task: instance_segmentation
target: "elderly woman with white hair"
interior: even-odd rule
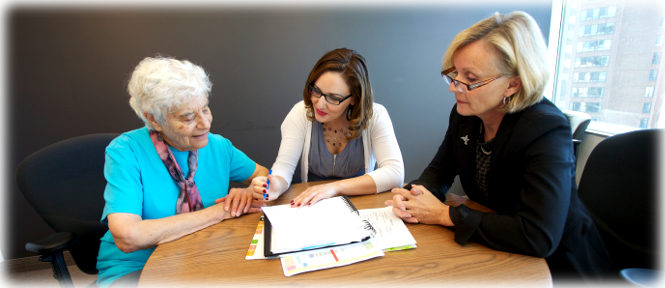
[[[187,61],[159,57],[143,59],[135,69],[128,86],[131,107],[144,122],[145,127],[124,133],[112,141],[106,149],[104,174],[108,182],[104,194],[106,202],[101,221],[108,224],[109,230],[101,239],[97,268],[99,272],[97,284],[102,287],[113,286],[136,286],[143,267],[157,245],[169,242],[232,217],[260,210],[261,203],[252,199],[252,193],[246,189],[234,188],[228,191],[230,181],[241,182],[248,185],[255,176],[267,176],[269,170],[254,162],[222,136],[210,133],[212,116],[208,101],[211,85],[208,76],[202,68]]]
[[[504,15],[495,14],[456,35],[444,56],[441,74],[457,101],[450,114],[448,129],[436,155],[418,179],[401,188],[393,189],[394,197],[385,204],[393,206],[393,212],[408,222],[440,225],[454,227],[456,242],[463,245],[469,241],[478,242],[499,250],[545,258],[555,281],[574,279],[592,281],[600,280],[609,267],[611,260],[597,229],[577,194],[572,138],[570,126],[562,112],[542,94],[549,77],[546,48],[541,32],[533,18],[524,12],[515,12]],[[497,213],[485,213],[463,205],[452,207],[444,204],[446,193],[458,174],[465,193],[470,199],[491,209]]]

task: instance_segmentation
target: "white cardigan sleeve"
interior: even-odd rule
[[[281,125],[281,142],[276,160],[272,167],[272,175],[279,176],[283,178],[287,183],[287,187],[290,186],[294,173],[303,150],[306,135],[307,119],[305,113],[304,101],[300,101],[293,107]]]
[[[377,169],[367,174],[372,177],[376,184],[377,188],[377,193],[389,190],[403,185],[404,177],[404,165],[402,156],[393,128],[391,120],[385,107],[377,103],[373,103],[374,109],[374,114],[368,128],[371,140],[371,147],[377,162]],[[370,170],[374,167],[369,167]]]

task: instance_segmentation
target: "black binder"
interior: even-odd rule
[[[362,242],[366,241],[376,234],[376,230],[374,228],[367,220],[361,220],[365,223],[364,228],[365,230],[370,231],[370,236],[364,238],[360,241],[356,241],[352,242],[326,246],[316,247],[309,249],[305,249],[282,252],[278,253],[274,253],[271,251],[272,245],[272,231],[273,229],[270,220],[267,215],[264,215],[264,257],[273,257],[285,254],[312,250],[339,246],[353,243]],[[349,196],[343,195],[345,196],[336,196],[341,197],[345,204],[349,209],[349,211],[354,212],[359,215],[358,211],[348,197]]]

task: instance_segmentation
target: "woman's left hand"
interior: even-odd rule
[[[229,212],[229,216],[233,217],[237,217],[243,214],[248,213],[255,213],[261,211],[261,207],[266,206],[265,204],[260,201],[254,199],[251,191],[247,188],[232,188],[229,192],[227,196],[215,200],[215,203],[218,204],[224,201],[224,209]]]
[[[393,206],[393,212],[401,218],[410,223],[436,224],[446,226],[455,226],[449,216],[449,206],[444,204],[423,186],[413,184],[411,191],[400,188],[394,188],[392,191],[395,195],[392,200],[388,200],[384,203],[389,206]]]
[[[335,181],[327,184],[317,185],[309,188],[304,191],[291,201],[291,207],[298,207],[309,206],[313,205],[319,201],[328,198],[336,196],[339,193],[337,192],[338,188]]]

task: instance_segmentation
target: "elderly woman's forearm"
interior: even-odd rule
[[[141,220],[140,216],[134,214],[120,213],[109,214],[109,228],[117,246],[123,252],[128,253],[151,248],[157,245],[167,243],[173,241],[222,221],[228,213],[217,207],[212,207],[194,212],[177,215],[159,219]]]

